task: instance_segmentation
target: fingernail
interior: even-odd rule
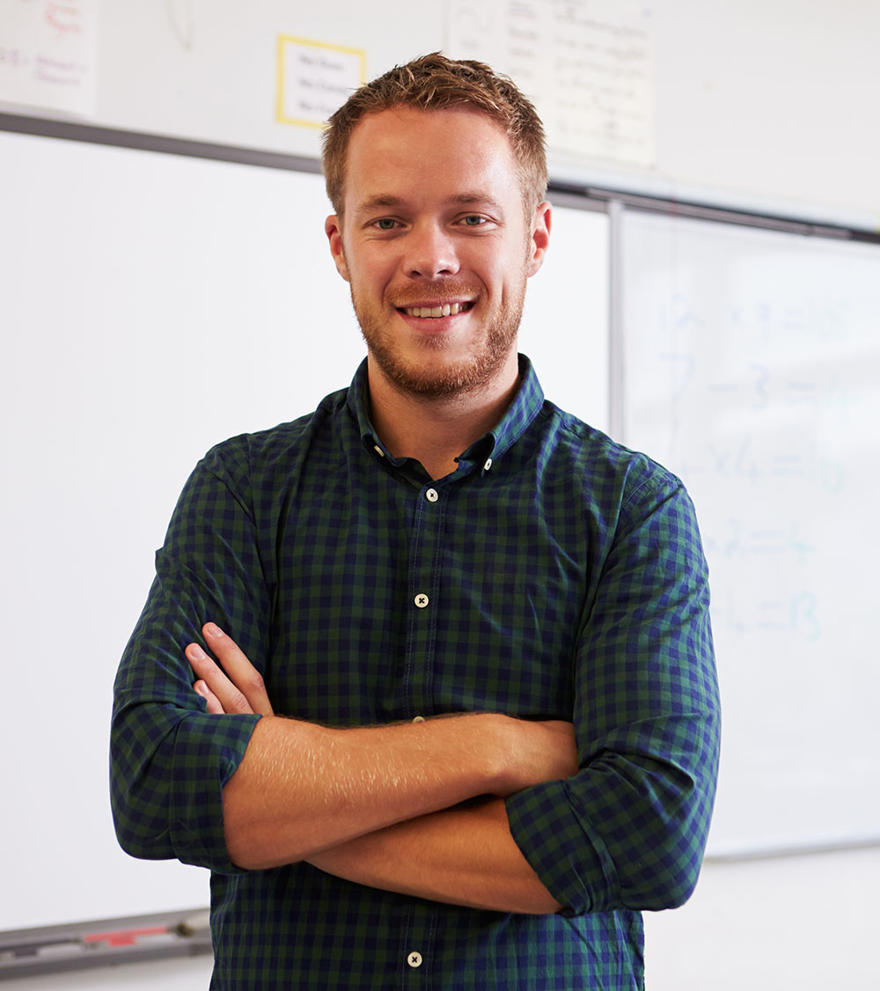
[[[193,643],[188,646],[187,651],[188,656],[196,660],[203,660],[207,659],[207,655],[197,643]]]
[[[216,624],[212,623],[207,623],[204,628],[204,631],[207,636],[216,637],[222,636],[222,631]]]

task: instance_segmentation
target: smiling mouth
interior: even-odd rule
[[[400,312],[404,313],[408,316],[420,319],[437,319],[460,314],[468,311],[474,307],[474,301],[467,301],[430,306],[399,307]]]

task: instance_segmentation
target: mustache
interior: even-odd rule
[[[403,308],[420,305],[429,301],[435,303],[448,303],[468,301],[472,302],[480,296],[481,292],[479,288],[463,282],[459,283],[448,281],[425,281],[410,289],[397,291],[389,295],[389,303],[398,308]]]

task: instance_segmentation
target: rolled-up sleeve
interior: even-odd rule
[[[618,520],[593,593],[587,606],[574,669],[574,719],[581,771],[571,779],[548,782],[516,794],[506,801],[511,831],[521,851],[568,915],[622,909],[640,910],[676,907],[688,898],[696,884],[706,842],[714,798],[720,746],[720,709],[710,624],[707,570],[692,503],[678,480],[659,471],[623,489]]]
[[[196,468],[186,484],[174,512],[163,547],[156,554],[156,575],[143,611],[123,655],[115,681],[110,752],[111,803],[118,841],[130,855],[148,859],[176,859],[222,872],[234,872],[224,841],[221,791],[240,763],[259,715],[208,716],[204,702],[192,690],[193,675],[183,653],[188,642],[202,642],[201,625],[210,620],[235,633],[237,642],[257,667],[264,669],[271,590],[259,551],[247,487],[247,447],[242,439],[225,444],[225,455],[214,449]]]

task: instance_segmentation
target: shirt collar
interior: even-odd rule
[[[517,442],[537,416],[543,406],[544,394],[531,362],[527,356],[519,353],[519,388],[513,400],[499,421],[492,429],[469,446],[459,457],[459,462],[472,462],[481,465],[484,472],[490,470],[494,463]],[[361,438],[366,448],[375,451],[394,465],[407,459],[394,459],[384,446],[377,435],[370,419],[367,362],[366,357],[356,371],[348,392],[347,405],[357,421]]]

